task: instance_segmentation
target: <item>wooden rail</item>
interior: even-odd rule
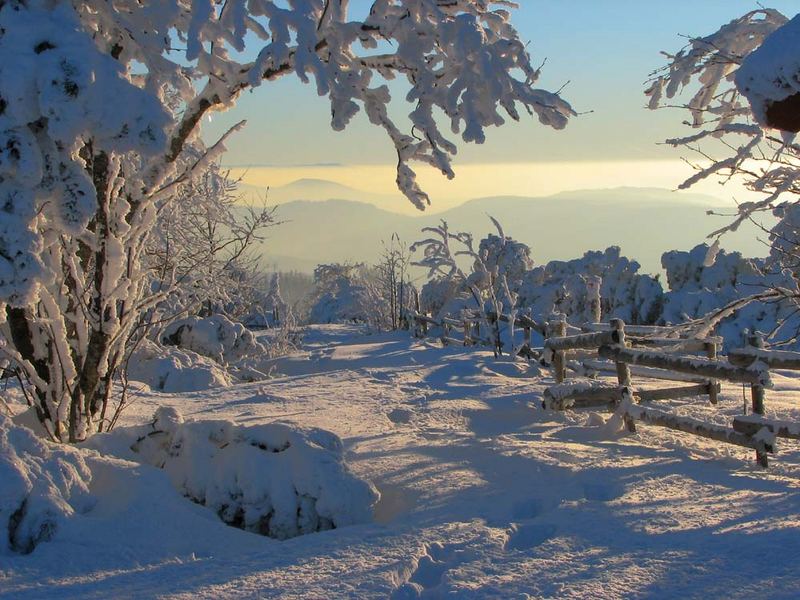
[[[600,347],[598,353],[600,357],[627,364],[651,367],[712,379],[724,379],[732,382],[753,384],[769,386],[770,382],[768,370],[740,367],[731,364],[704,358],[675,355],[662,352],[638,350],[615,345]]]
[[[612,362],[595,364],[600,370],[617,373],[618,386],[585,385],[562,383],[556,375],[558,385],[545,389],[543,405],[555,409],[606,406],[619,409],[629,430],[636,431],[635,421],[639,421],[753,449],[759,465],[768,466],[767,454],[774,452],[774,437],[800,438],[800,424],[770,421],[763,418],[765,390],[772,386],[769,368],[800,369],[800,353],[766,350],[761,335],[748,336],[748,347],[730,352],[728,361],[717,360],[718,338],[690,339],[626,336],[629,329],[621,320],[614,320],[606,328],[593,324],[583,336],[565,336],[560,339],[547,339],[546,348],[553,354],[581,347],[595,347],[602,338],[596,334],[616,335],[597,347],[597,356]],[[719,380],[749,384],[752,390],[753,416],[735,417],[731,428],[708,423],[642,405],[651,401],[707,395],[714,404],[720,392]],[[630,379],[635,374],[644,377],[695,381],[695,385],[648,390],[633,390]],[[705,357],[674,354],[677,349],[683,352],[704,352]]]
[[[482,345],[491,345],[486,338],[481,337],[481,324],[488,320],[489,324],[498,321],[511,323],[511,316],[503,314],[499,315],[492,312],[487,313],[485,318],[474,313],[470,314],[462,319],[454,319],[450,317],[444,317],[438,319],[416,312],[411,311],[406,314],[405,318],[415,323],[415,334],[419,337],[427,337],[430,327],[437,327],[442,329],[442,334],[439,338],[445,346],[450,345],[461,345],[465,346]],[[514,326],[523,331],[523,344],[517,354],[529,360],[539,360],[541,352],[532,347],[532,331],[545,332],[545,326],[525,315],[518,315],[514,320]],[[455,338],[450,335],[453,330],[461,331],[462,339]]]

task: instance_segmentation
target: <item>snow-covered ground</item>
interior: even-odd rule
[[[780,439],[779,452],[766,472],[754,465],[753,452],[641,424],[636,434],[610,434],[597,415],[586,411],[546,412],[539,405],[550,374],[473,349],[441,348],[437,342],[413,340],[406,333],[365,335],[355,326],[315,326],[308,332],[303,353],[274,361],[284,377],[201,392],[172,394],[142,391],[121,425],[145,424],[160,405],[175,407],[188,419],[228,419],[247,426],[279,420],[331,430],[343,439],[350,468],[381,491],[374,522],[277,541],[227,526],[212,512],[181,497],[162,470],[84,451],[94,476],[89,488],[96,500],[91,509],[64,522],[53,539],[26,556],[0,554],[0,598],[405,598],[428,597],[484,598],[751,597],[796,598],[800,584],[800,445]],[[742,388],[726,386],[718,409],[698,399],[672,403],[671,408],[720,422],[742,411]],[[800,380],[779,375],[766,400],[769,414],[800,421]]]

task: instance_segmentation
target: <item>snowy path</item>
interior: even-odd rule
[[[112,468],[95,483],[97,528],[93,533],[66,531],[28,556],[0,562],[0,598],[144,598],[162,596],[178,598],[483,598],[752,597],[795,598],[800,591],[800,446],[786,441],[768,473],[754,467],[751,452],[642,425],[637,435],[609,436],[601,426],[591,426],[589,412],[548,413],[539,408],[540,394],[550,380],[476,350],[444,349],[399,335],[359,336],[349,327],[322,327],[310,332],[307,355],[278,360],[282,378],[207,392],[177,395],[144,394],[126,416],[126,424],[141,423],[163,402],[177,407],[189,418],[228,418],[244,425],[279,419],[333,430],[344,439],[353,471],[373,481],[382,494],[374,523],[277,542],[226,527],[212,514],[177,497],[154,469],[129,465]],[[800,381],[778,377],[779,392],[769,392],[767,407],[782,417],[800,419]],[[720,420],[741,410],[741,388],[725,388],[721,410],[692,406],[690,411]],[[123,502],[114,490],[123,471],[132,493]]]

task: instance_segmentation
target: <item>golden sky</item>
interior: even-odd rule
[[[616,160],[612,161],[583,161],[563,162],[466,164],[456,167],[456,178],[450,181],[432,169],[424,167],[419,170],[421,186],[431,195],[432,203],[429,212],[439,212],[475,198],[509,195],[531,197],[547,196],[565,191],[622,187],[652,187],[676,189],[679,183],[694,172],[683,162],[675,160],[654,160],[632,161]],[[302,179],[320,179],[363,191],[363,200],[385,209],[406,214],[415,214],[417,209],[400,197],[394,182],[395,174],[394,165],[362,165],[233,168],[231,173],[247,184],[261,188],[271,187],[275,191],[268,203],[278,203],[292,198],[282,197],[277,188]],[[734,200],[742,201],[749,197],[748,193],[733,182],[721,187],[715,180],[694,185],[689,193],[677,192],[677,196],[689,202],[697,201],[696,194],[712,195],[720,206],[734,206]]]

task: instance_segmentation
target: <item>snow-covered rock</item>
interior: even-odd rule
[[[118,429],[111,433],[93,438],[90,443],[99,450],[164,469],[175,487],[188,498],[213,510],[229,525],[279,539],[370,521],[378,495],[373,486],[352,474],[344,463],[342,442],[335,434],[319,429],[300,429],[288,424],[278,423],[245,427],[226,421],[185,421],[176,410],[162,407],[156,413],[152,425]]]
[[[39,438],[28,428],[14,424],[9,418],[0,414],[0,538],[0,556],[11,552],[26,554],[32,552],[39,543],[50,540],[62,522],[76,513],[85,512],[92,507],[93,501],[88,489],[91,473],[79,451],[69,446],[52,444]]]
[[[127,375],[130,379],[148,384],[153,390],[174,393],[197,391],[231,385],[231,379],[225,370],[217,363],[193,351],[167,346],[161,346],[149,340],[143,340],[133,353],[128,364]]]

